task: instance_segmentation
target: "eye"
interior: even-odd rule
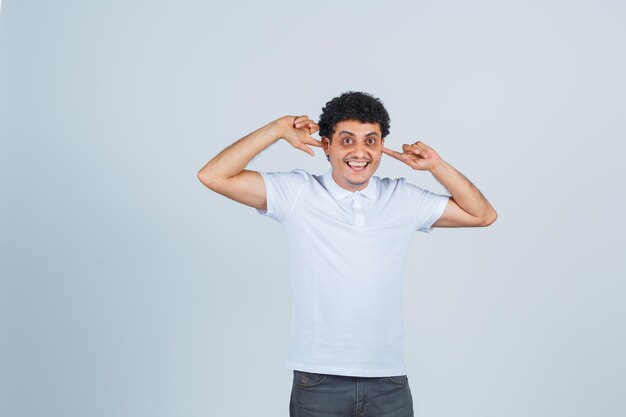
[[[368,144],[375,144],[376,140],[372,138],[370,138],[367,140]]]
[[[343,143],[347,143],[346,144],[350,142],[352,139],[348,137],[344,137],[346,138],[343,138]]]

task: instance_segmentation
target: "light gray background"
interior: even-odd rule
[[[625,293],[623,258],[625,243],[623,161],[625,133],[625,5],[618,1],[500,1],[358,2],[48,1],[4,0],[0,17],[1,159],[0,415],[10,417],[135,416],[287,416],[292,373],[284,368],[290,327],[291,301],[285,238],[278,224],[205,188],[196,178],[197,171],[224,147],[282,114],[304,114],[317,119],[325,102],[346,90],[363,90],[381,98],[391,114],[390,149],[418,139],[433,147],[480,188],[499,212],[498,222],[484,229],[436,229],[430,234],[416,233],[405,274],[405,353],[416,416],[537,417],[626,416]],[[302,168],[318,174],[329,168],[319,148],[314,159],[280,141],[253,160],[249,168],[272,171]],[[377,176],[401,177],[435,192],[446,192],[428,173],[414,171],[385,155]]]

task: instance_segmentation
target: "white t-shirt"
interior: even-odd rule
[[[267,211],[257,209],[258,213],[279,221],[286,233],[289,251],[289,272],[292,284],[293,312],[289,351],[285,367],[302,371],[340,375],[371,377],[402,375],[406,373],[403,354],[404,336],[402,297],[402,277],[408,249],[415,231],[430,232],[433,224],[443,213],[450,196],[433,193],[406,182],[404,178],[392,179],[372,176],[366,188],[356,192],[345,190],[334,181],[330,170],[321,176],[298,169],[289,172],[260,172],[266,185]]]

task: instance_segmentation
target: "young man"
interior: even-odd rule
[[[488,226],[496,220],[496,211],[473,184],[440,157],[434,149],[421,142],[403,145],[401,153],[384,147],[384,141],[389,132],[389,116],[382,103],[367,93],[347,92],[326,103],[318,124],[306,116],[284,116],[249,134],[225,149],[206,164],[198,173],[199,180],[210,189],[236,201],[256,208],[258,212],[279,222],[285,228],[290,254],[289,266],[293,295],[293,316],[289,354],[285,367],[293,369],[294,377],[289,415],[342,416],[363,415],[374,416],[413,416],[413,404],[403,357],[402,274],[409,246],[415,231],[430,232],[433,227]],[[257,172],[244,169],[253,157],[281,138],[296,148],[315,156],[310,146],[322,147],[332,168],[323,175],[313,175],[299,169],[288,172]],[[450,192],[451,196],[435,194],[400,179],[373,177],[384,154],[403,162],[412,169],[429,171]],[[322,141],[314,139],[311,134],[318,131]]]

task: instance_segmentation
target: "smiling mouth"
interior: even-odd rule
[[[369,166],[369,162],[365,162],[347,161],[346,164],[352,171],[359,172],[365,171],[368,166]]]

